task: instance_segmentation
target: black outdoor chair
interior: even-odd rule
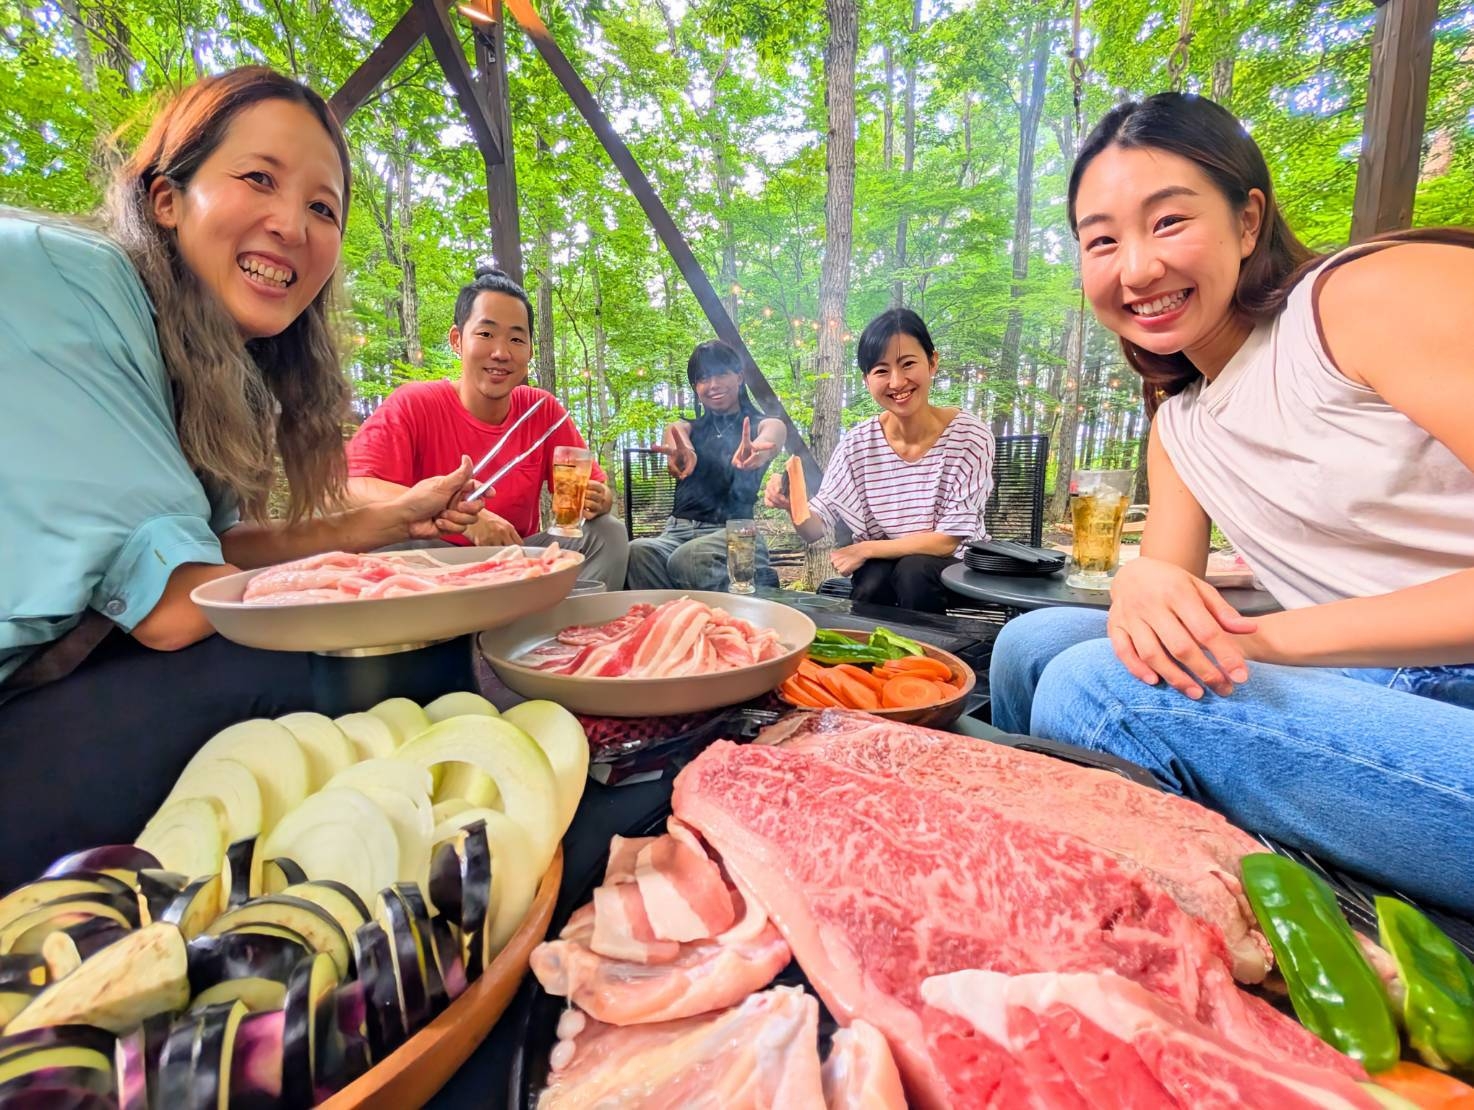
[[[1048,435],[1000,436],[996,441],[993,471],[994,491],[985,509],[985,521],[989,535],[994,538],[1013,540],[1038,547],[1043,539],[1044,491],[1049,445]],[[948,611],[954,615],[974,616],[1001,625],[1008,614],[1001,608],[959,607]],[[845,598],[850,597],[852,584],[848,577],[826,578],[817,592],[829,596]]]
[[[643,448],[626,448],[623,453],[625,523],[629,539],[659,535],[664,529],[673,507],[676,479],[668,472],[666,456],[655,450]],[[779,586],[779,578],[770,564],[792,554],[769,543],[769,566],[759,568],[756,578],[757,584],[765,586]]]

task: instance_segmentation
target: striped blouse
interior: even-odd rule
[[[984,508],[992,488],[993,437],[988,427],[974,414],[959,411],[926,455],[910,463],[900,458],[886,439],[877,415],[847,430],[831,457],[820,488],[810,501],[810,510],[832,530],[840,520],[850,529],[856,542],[896,538],[933,531],[962,538],[962,542],[985,538]]]

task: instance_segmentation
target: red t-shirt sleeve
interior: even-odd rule
[[[348,473],[350,477],[370,477],[411,487],[418,480],[414,464],[415,423],[412,409],[399,390],[390,394],[364,422],[351,438],[347,446]]]

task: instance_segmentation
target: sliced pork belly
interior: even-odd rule
[[[1340,1071],[1251,1054],[1135,982],[1113,973],[1037,973],[1012,976],[985,970],[965,970],[924,980],[920,994],[931,1009],[925,1015],[928,1049],[943,1062],[955,1110],[977,1107],[1104,1108],[1220,1110],[1261,1107],[1283,1110],[1370,1110],[1380,1104]],[[963,1021],[964,1032],[935,1012]]]
[[[818,1009],[816,1000],[797,988],[779,988],[749,996],[742,1004],[709,1017],[624,1028],[584,1020],[575,1011],[560,1027],[560,1044],[554,1049],[551,1081],[538,1102],[538,1110],[576,1110],[623,1107],[645,1110],[815,1110],[825,1106],[817,1047]]]
[[[850,1028],[837,1030],[831,1040],[831,1051],[821,1067],[825,1110],[906,1110],[907,1106],[898,1069],[884,1036],[873,1025],[857,1020]]]

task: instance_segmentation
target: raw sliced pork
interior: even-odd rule
[[[1103,1108],[1218,1110],[1261,1107],[1277,1110],[1368,1110],[1381,1105],[1341,1072],[1250,1054],[1134,982],[1109,972],[1068,974],[1042,973],[1011,976],[991,971],[969,970],[925,979],[920,991],[929,1008],[924,1016],[933,1057],[950,1061],[946,1069],[954,1110],[981,1110],[986,1107],[1092,1110]],[[962,1019],[962,1031],[938,1013]]]
[[[1004,816],[1067,832],[1119,859],[1126,867],[1139,868],[1171,895],[1185,912],[1221,930],[1232,958],[1234,977],[1244,982],[1261,982],[1271,965],[1272,952],[1244,896],[1238,876],[1241,856],[1265,850],[1263,845],[1213,811],[1180,796],[1143,787],[1113,773],[1076,766],[1065,761],[966,737],[887,721],[859,712],[827,710],[789,717],[773,728],[772,739],[843,765],[977,802]]]
[[[842,1025],[861,1018],[882,1030],[891,1046],[913,1104],[924,1109],[948,1105],[945,1063],[930,1056],[923,1035],[919,984],[927,976],[976,967],[1014,974],[1038,971],[1112,971],[1137,982],[1248,1051],[1274,1058],[1320,1062],[1356,1077],[1361,1070],[1292,1021],[1233,985],[1221,934],[1189,916],[1145,873],[1082,840],[940,791],[857,771],[810,752],[718,742],[691,763],[675,781],[673,812],[711,845],[738,886],[760,902],[782,932],[810,981]]]
[[[245,603],[271,606],[398,597],[427,592],[509,583],[553,573],[583,560],[581,553],[564,551],[554,544],[531,557],[520,547],[506,547],[484,560],[473,563],[447,563],[424,551],[376,554],[325,553],[262,570],[248,581],[242,595]]]
[[[559,1026],[560,1042],[553,1052],[551,1081],[539,1100],[537,1110],[576,1110],[626,1107],[644,1110],[818,1110],[824,1103],[817,1043],[818,1004],[799,988],[781,987],[751,995],[740,1005],[714,1015],[652,1025],[617,1027],[586,1020],[578,1011],[569,1011]]]

